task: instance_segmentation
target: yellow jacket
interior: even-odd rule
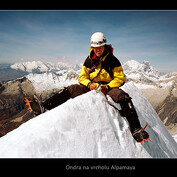
[[[89,55],[86,59],[81,70],[79,78],[79,83],[89,87],[90,83],[97,83],[97,88],[100,84],[101,86],[103,85],[108,87],[109,88],[119,87],[124,83],[126,82],[125,75],[124,77],[123,69],[118,59],[114,56],[112,52],[113,50],[111,46],[112,45],[105,45],[105,49],[102,57],[98,58],[96,56],[94,53],[93,48],[90,49],[90,51]]]

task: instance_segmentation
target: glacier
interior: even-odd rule
[[[98,90],[94,90],[70,100],[59,106],[34,118],[23,124],[19,127],[0,138],[0,157],[3,158],[177,158],[177,144],[164,125],[151,105],[136,86],[131,82],[129,82],[120,87],[131,96],[139,117],[140,122],[143,128],[147,123],[149,124],[146,130],[150,135],[151,141],[145,142],[144,144],[138,143],[134,140],[130,132],[128,123],[124,117],[121,117],[118,111],[107,103],[106,97]],[[108,99],[114,104],[119,105],[113,102],[110,97]]]

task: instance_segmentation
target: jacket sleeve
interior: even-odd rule
[[[79,79],[79,83],[86,86],[87,88],[90,82],[91,83],[89,75],[90,73],[90,68],[87,68],[87,67],[83,65],[83,66],[80,73]]]
[[[121,65],[119,66],[114,68],[113,71],[113,80],[109,82],[111,83],[107,84],[110,88],[116,87],[120,87],[124,82],[126,82],[125,76],[124,75],[122,66]]]
[[[91,66],[91,62],[89,58],[89,56],[88,56],[85,61],[82,67],[79,77],[79,83],[86,86],[87,88],[91,82],[90,78]]]
[[[110,88],[119,87],[124,83],[126,82],[126,78],[125,78],[122,66],[119,60],[113,55],[112,55],[110,59],[111,63],[110,67],[111,65],[112,76],[113,80],[112,80],[107,84]]]

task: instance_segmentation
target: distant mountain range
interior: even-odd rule
[[[81,68],[80,66],[76,64],[77,65],[73,65],[68,63],[61,62],[55,63],[47,62],[49,63],[44,63],[41,61],[33,61],[31,62],[24,62],[16,63],[12,65],[11,66],[12,69],[20,70],[23,71],[31,73],[31,72],[34,73],[43,73],[48,71],[57,72],[63,70],[69,70],[71,69],[76,71],[80,69]]]

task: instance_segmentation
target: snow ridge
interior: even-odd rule
[[[23,124],[18,128],[4,136],[0,140],[0,157],[58,157],[75,158],[82,157],[86,158],[88,157],[93,158],[120,157],[137,158],[141,157],[145,158],[154,157],[177,157],[177,144],[169,133],[152,107],[145,97],[141,93],[132,82],[124,84],[121,88],[131,96],[138,114],[141,125],[144,126],[147,121],[149,125],[146,129],[149,133],[152,141],[146,142],[142,145],[134,140],[129,130],[128,124],[125,118],[121,117],[119,113],[114,108],[108,104],[104,95],[99,91],[92,91],[77,97],[69,100],[65,103],[49,111],[34,118]],[[112,101],[110,97],[108,101]],[[120,106],[117,103],[116,106]]]

